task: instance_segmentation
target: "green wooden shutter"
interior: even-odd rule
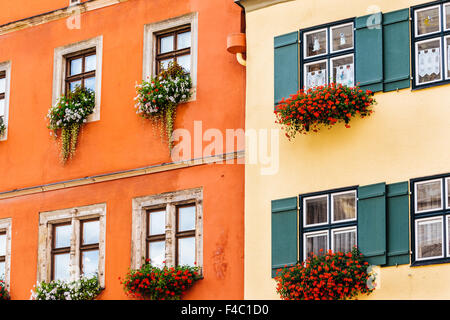
[[[291,266],[297,263],[298,248],[297,245],[298,238],[297,215],[298,217],[297,208],[297,197],[281,199],[272,201],[272,277],[274,277],[278,269],[282,268],[286,265]]]
[[[386,264],[386,186],[385,182],[372,185],[364,186],[358,188],[358,246],[361,252],[369,263],[375,265],[382,265]]]
[[[391,91],[410,87],[410,39],[409,16],[409,8],[383,14],[383,37],[384,87],[384,91]]]
[[[409,249],[409,201],[408,182],[403,182],[387,185],[387,206],[388,210],[387,215],[387,246],[388,250],[387,257],[387,265],[389,266],[403,264],[409,264],[410,260]]]
[[[355,18],[355,63],[356,81],[362,89],[375,92],[383,90],[383,36],[381,24],[382,20],[382,14],[379,13]]]
[[[298,91],[299,85],[298,67],[299,59],[298,31],[275,37],[274,40],[274,93],[275,105],[283,98],[288,98],[290,94],[294,94]]]

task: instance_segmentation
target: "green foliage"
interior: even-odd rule
[[[10,298],[10,296],[5,282],[1,279],[0,280],[0,300],[9,300]]]
[[[4,123],[4,120],[2,116],[0,116],[0,137],[2,137],[6,131],[6,127]]]
[[[166,70],[162,70],[156,77],[148,78],[140,84],[136,85],[137,96],[135,98],[136,102],[135,107],[137,109],[136,113],[145,118],[154,120],[156,124],[163,125],[165,129],[166,136],[168,140],[169,149],[172,149],[172,140],[173,126],[176,115],[176,107],[181,103],[185,102],[190,98],[191,94],[190,90],[192,86],[192,82],[189,74],[179,65],[171,62]]]
[[[305,134],[310,131],[317,132],[321,126],[327,126],[330,128],[338,122],[345,122],[345,127],[350,128],[349,122],[352,117],[359,116],[363,118],[370,115],[373,111],[370,107],[375,103],[370,90],[363,91],[358,87],[349,87],[332,83],[324,86],[320,86],[304,91],[303,89],[292,95],[287,99],[282,99],[274,111],[277,119],[275,122],[281,124],[289,139],[294,138],[297,133]]]
[[[330,250],[326,253],[318,256],[314,255],[303,262],[292,267],[286,267],[277,271],[277,292],[283,300],[342,300],[355,298],[359,295],[366,294],[370,294],[374,289],[373,284],[374,278],[369,271],[369,264],[363,260],[363,256],[355,246],[352,251],[345,254],[341,252],[334,253]]]
[[[82,124],[86,123],[88,116],[93,113],[95,106],[95,94],[93,90],[88,89],[77,86],[74,91],[69,93],[65,96],[61,96],[55,105],[49,109],[47,116],[49,120],[48,128],[52,130],[57,138],[58,134],[58,130],[61,130],[61,135],[62,139],[61,144],[61,158],[63,163],[74,156],[79,134]]]
[[[140,269],[134,270],[130,270],[126,275],[124,281],[121,282],[126,293],[131,296],[142,299],[161,300],[180,300],[181,296],[191,287],[193,286],[196,281],[200,279],[198,267],[183,266],[169,267],[165,266],[161,268],[153,266],[147,261]]]
[[[42,282],[36,286],[34,292],[32,292],[32,299],[37,300],[93,300],[102,291],[98,279],[98,275],[90,278],[82,277],[76,281],[68,282],[57,280],[52,281],[48,283]]]

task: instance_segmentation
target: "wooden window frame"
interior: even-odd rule
[[[194,203],[189,203],[181,205],[176,205],[176,210],[175,217],[176,221],[175,226],[175,265],[179,266],[179,240],[185,238],[196,238],[197,222],[197,211],[196,204]],[[195,209],[195,225],[194,229],[182,231],[179,231],[179,212],[180,208],[184,208],[186,207],[194,207]],[[197,261],[197,257],[196,255],[194,260],[195,262]],[[197,248],[195,248],[195,252],[197,253]],[[197,243],[196,242],[195,247],[197,247]]]
[[[157,212],[164,211],[166,215],[166,208],[162,207],[164,208],[155,208],[147,210],[146,211],[146,230],[145,251],[145,255],[146,259],[149,259],[150,255],[149,254],[149,244],[153,242],[159,242],[163,241],[166,242],[166,233],[155,235],[150,235],[150,216],[152,212]],[[165,222],[164,227],[166,227],[166,223]]]
[[[85,86],[85,79],[96,77],[96,69],[91,71],[85,72],[86,62],[86,58],[93,55],[97,54],[96,47],[84,50],[72,53],[65,56],[66,68],[66,73],[64,78],[65,84],[65,94],[68,94],[70,91],[70,83],[77,81],[81,81],[81,87],[84,88]],[[81,73],[74,75],[70,76],[71,68],[71,61],[76,60],[82,58],[82,66]]]
[[[4,256],[0,256],[0,263],[4,262],[6,264],[7,251],[8,251],[6,247],[5,249],[5,254]],[[7,238],[7,230],[0,230],[0,236],[5,235]],[[7,244],[5,242],[5,244],[7,248]],[[6,273],[6,270],[5,271]]]
[[[56,234],[56,228],[59,227],[64,226],[71,225],[71,222],[63,222],[59,223],[56,223],[52,225],[52,231],[51,252],[51,279],[49,280],[55,280],[55,256],[59,254],[68,254],[70,255],[71,250],[71,246],[67,247],[55,248]]]
[[[418,178],[410,179],[410,188],[411,192],[410,203],[410,219],[411,249],[411,266],[419,266],[433,264],[449,263],[450,259],[449,236],[448,232],[450,212],[450,207],[448,201],[447,181],[450,177],[450,173],[445,174]],[[442,218],[442,248],[443,256],[417,259],[418,240],[416,236],[416,230],[419,222],[437,218]],[[436,180],[441,180],[441,207],[417,212],[417,194],[416,185],[427,182],[438,181]]]
[[[83,232],[84,228],[83,229],[84,224],[89,222],[98,221],[99,223],[99,236],[100,234],[100,219],[98,216],[97,218],[93,218],[80,220],[80,244],[78,249],[79,251],[79,261],[80,275],[84,275],[83,264],[83,254],[84,252],[93,251],[98,251],[100,256],[100,244],[99,242],[85,245],[83,243],[83,236],[84,236]]]
[[[411,52],[412,66],[411,64],[412,72],[412,90],[422,89],[446,84],[450,83],[450,77],[447,76],[448,72],[447,52],[446,39],[450,37],[450,29],[445,28],[446,19],[445,14],[445,7],[450,5],[450,1],[442,2],[444,1],[435,1],[433,2],[427,3],[411,7],[411,11],[410,15],[411,19]],[[418,73],[418,62],[416,44],[423,42],[432,41],[435,40],[439,40],[440,44],[441,66],[441,75],[440,80],[429,81],[422,84],[418,84],[419,78]],[[439,31],[421,35],[416,35],[417,24],[416,21],[416,12],[437,6],[439,7],[440,19],[440,29]]]
[[[172,58],[176,62],[178,57],[186,55],[191,54],[191,50],[192,44],[189,48],[178,49],[178,34],[188,32],[192,32],[191,25],[183,25],[178,27],[177,27],[157,33],[155,34],[156,40],[156,54],[155,56],[156,74],[158,74],[161,72],[160,63],[163,59],[164,60]],[[161,39],[172,35],[173,37],[173,46],[174,50],[169,52],[164,53],[160,53],[161,49]]]
[[[326,61],[326,84],[332,83],[333,70],[331,68],[332,64],[331,61],[344,56],[353,56],[353,71],[354,87],[356,84],[356,57],[355,53],[356,49],[355,42],[355,19],[353,18],[333,22],[299,30],[299,43],[300,47],[299,54],[299,70],[301,70],[299,80],[299,84],[300,88],[305,88],[306,78],[306,66],[315,63]],[[334,51],[331,50],[332,30],[342,26],[350,25],[351,24],[353,28],[353,45],[351,48]],[[306,35],[314,32],[326,30],[327,44],[327,48],[326,53],[310,57],[306,57]]]
[[[358,226],[357,228],[358,220],[358,186],[348,187],[304,194],[299,195],[299,216],[301,223],[299,223],[299,238],[302,239],[303,243],[299,248],[299,256],[302,261],[306,260],[307,257],[306,252],[306,244],[305,237],[313,235],[316,233],[326,232],[328,235],[328,239],[327,248],[334,250],[333,231],[341,231],[345,229],[353,230],[353,227],[356,233],[356,246],[358,243]],[[355,218],[344,220],[333,221],[332,217],[333,213],[333,195],[337,195],[345,193],[350,193],[355,192]],[[304,213],[305,209],[305,200],[322,197],[327,195],[327,223],[314,224],[305,226],[306,218]]]

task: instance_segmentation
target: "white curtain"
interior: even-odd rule
[[[327,250],[328,236],[325,234],[321,235],[307,237],[307,241],[306,246],[307,257],[312,255],[312,253],[318,256],[323,255],[325,254]],[[320,249],[322,249],[322,252],[320,252]]]
[[[325,85],[326,83],[326,70],[324,69],[316,71],[310,72],[307,73],[306,85],[306,89],[311,88],[318,86]]]
[[[341,252],[345,253],[351,251],[353,247],[356,243],[356,232],[354,231],[349,231],[347,232],[336,233],[335,232],[333,242],[334,240],[334,246],[333,251],[336,252]]]
[[[420,50],[418,54],[418,59],[419,77],[423,77],[427,75],[430,76],[434,74],[439,76],[440,72],[440,61],[441,57],[440,52],[440,48],[434,48],[430,49]]]
[[[350,87],[354,86],[354,68],[353,63],[336,67],[336,78],[335,83],[340,84]]]

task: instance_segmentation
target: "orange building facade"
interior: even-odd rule
[[[7,130],[0,140],[0,234],[5,234],[4,277],[9,286],[11,299],[29,299],[35,282],[51,280],[55,274],[55,254],[52,239],[57,226],[66,226],[70,245],[64,260],[69,263],[68,277],[80,275],[84,259],[82,234],[84,223],[97,220],[99,238],[96,249],[100,281],[104,288],[98,299],[127,299],[119,279],[149,256],[146,237],[150,212],[162,212],[165,216],[165,229],[162,239],[166,263],[175,264],[181,260],[194,262],[202,268],[203,278],[182,298],[187,299],[243,299],[244,211],[244,166],[242,160],[243,147],[236,142],[232,149],[216,148],[208,154],[202,152],[209,143],[203,133],[209,129],[217,129],[225,137],[227,129],[238,130],[244,128],[245,70],[226,49],[227,35],[241,29],[241,9],[231,1],[173,0],[96,0],[78,2],[71,0],[20,0],[0,2],[0,74],[4,74],[4,101],[0,111]],[[186,31],[183,62],[192,75],[193,95],[189,101],[178,106],[175,127],[185,129],[191,134],[191,154],[183,152],[183,162],[171,157],[167,144],[153,128],[151,122],[138,116],[135,109],[136,83],[155,74],[158,53],[155,45],[161,35],[176,30]],[[60,142],[48,133],[46,113],[64,91],[67,59],[81,52],[90,52],[94,60],[89,82],[96,93],[95,111],[81,131],[75,157],[63,165],[60,160]],[[190,206],[195,217],[193,240],[184,246],[178,242],[176,226],[179,209]]]

